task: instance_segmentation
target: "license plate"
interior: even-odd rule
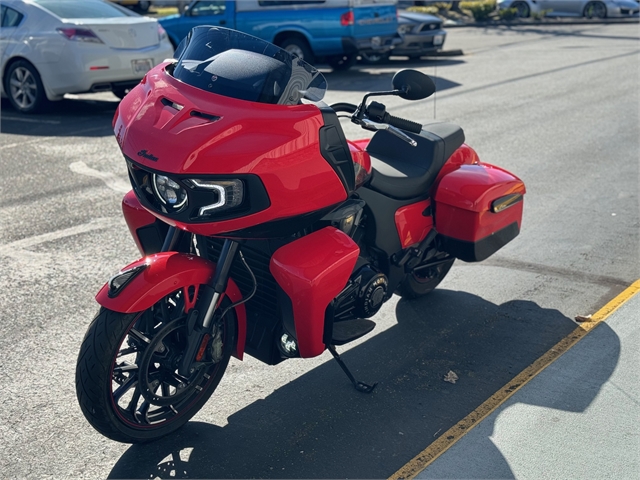
[[[139,60],[132,60],[132,69],[134,74],[143,75],[149,71],[152,67],[152,59],[141,59]]]
[[[433,44],[437,46],[442,44],[444,40],[444,36],[442,35],[436,35],[433,40]]]

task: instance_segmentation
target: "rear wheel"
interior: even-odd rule
[[[236,338],[235,316],[231,311],[216,323],[208,339],[200,362],[194,364],[188,377],[178,374],[178,366],[186,348],[189,333],[182,291],[169,295],[144,312],[125,314],[102,308],[89,327],[80,350],[76,371],[76,390],[81,409],[91,425],[102,434],[114,440],[126,443],[139,443],[154,440],[171,433],[187,422],[205,403],[217,387],[227,366]]]
[[[6,73],[5,78],[5,91],[12,105],[21,113],[33,113],[43,108],[47,104],[47,99],[44,91],[44,87],[38,72],[32,64],[24,60],[20,60],[11,64]]]
[[[357,61],[357,54],[345,54],[329,57],[327,60],[328,64],[332,67],[333,70],[340,71],[345,71],[352,67]]]
[[[410,272],[406,276],[395,292],[403,298],[407,298],[411,299],[423,296],[434,290],[437,286],[445,277],[453,265],[455,258],[448,258],[444,257],[439,263],[434,263],[431,259],[427,265],[419,265]]]
[[[314,56],[310,48],[305,40],[299,37],[290,37],[281,42],[280,47],[291,54],[295,55],[309,64],[313,64],[315,60]]]

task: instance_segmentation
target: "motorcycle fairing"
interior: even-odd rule
[[[489,164],[479,163],[472,165],[464,165],[444,175],[437,187],[435,195],[435,226],[442,239],[444,249],[458,258],[470,262],[484,260],[518,235],[522,219],[523,207],[523,196],[526,191],[524,184],[519,178],[505,170]],[[504,203],[501,210],[495,209],[496,201]]]
[[[136,261],[125,267],[122,271],[128,270],[139,266],[147,266],[136,276],[113,298],[109,296],[109,281],[104,285],[96,296],[96,301],[102,306],[110,310],[123,313],[132,313],[144,311],[152,306],[167,295],[183,288],[187,299],[189,287],[194,287],[196,297],[200,285],[210,284],[215,272],[216,264],[197,256],[175,252],[162,252],[145,257]],[[237,319],[237,329],[238,337],[234,355],[242,361],[246,336],[246,314],[245,307],[241,304],[235,308]],[[236,302],[242,299],[242,294],[233,280],[229,279],[228,286],[225,293],[232,302]]]
[[[432,228],[433,224],[433,219],[430,208],[431,202],[429,198],[400,208],[395,213],[395,223],[400,242],[403,249],[420,242],[424,239]]]
[[[130,191],[123,197],[122,204],[123,215],[133,239],[138,249],[143,256],[159,252],[161,249],[168,226],[162,222],[158,221],[156,217],[143,208],[133,191]]]
[[[241,230],[278,219],[291,218],[338,204],[348,198],[345,186],[334,169],[321,154],[319,132],[324,123],[322,113],[316,105],[305,104],[289,106],[250,102],[210,93],[180,82],[169,74],[166,63],[153,68],[144,78],[122,101],[116,113],[114,131],[123,153],[143,168],[166,175],[176,174],[193,178],[215,174],[229,178],[239,174],[256,174],[266,189],[270,205],[261,211],[231,219],[204,223],[186,223],[152,210],[143,200],[142,205],[164,222],[200,235],[212,235]]]
[[[343,232],[333,227],[326,227],[279,248],[274,254],[270,262],[270,270],[277,282],[291,300],[293,308],[295,331],[300,357],[307,358],[319,355],[326,349],[323,339],[325,321],[325,312],[329,304],[345,286],[352,272],[361,251],[354,241]]]

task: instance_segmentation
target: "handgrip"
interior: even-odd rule
[[[387,122],[388,124],[406,131],[418,134],[422,131],[422,125],[418,123],[388,114],[389,118]]]

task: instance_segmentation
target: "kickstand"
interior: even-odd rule
[[[329,345],[328,349],[331,353],[336,361],[337,361],[341,368],[348,377],[357,391],[365,393],[371,393],[375,388],[377,384],[369,385],[362,382],[357,381],[353,376],[346,365],[342,360],[333,345]]]

